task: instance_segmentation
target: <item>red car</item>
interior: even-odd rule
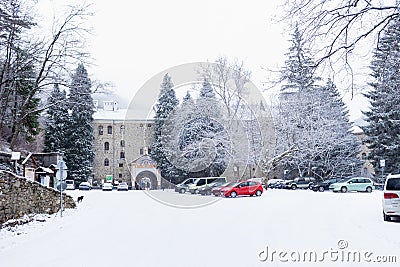
[[[231,187],[237,184],[237,182],[229,182],[224,184],[223,184],[219,186],[212,188],[211,193],[216,196],[220,196],[221,194],[221,190],[226,187]]]
[[[242,181],[230,187],[226,187],[221,189],[221,195],[226,197],[230,197],[234,198],[238,195],[247,195],[254,196],[252,195],[260,196],[263,192],[263,188],[261,184],[261,183],[253,181]]]

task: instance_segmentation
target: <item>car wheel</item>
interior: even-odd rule
[[[187,191],[183,188],[179,190],[179,193],[183,194]]]
[[[291,187],[292,190],[296,190],[297,188],[297,187],[294,183]]]
[[[233,190],[230,194],[231,197],[234,198],[237,196],[237,193],[234,191]]]
[[[259,190],[257,190],[255,194],[257,195],[255,196],[261,196],[262,192]]]
[[[324,190],[325,190],[323,186],[320,186],[318,190],[320,192],[324,192]]]
[[[383,212],[383,217],[384,221],[391,221],[391,217],[387,215]]]
[[[366,190],[366,192],[371,193],[372,191],[372,187],[367,187]]]
[[[342,194],[343,193],[346,193],[347,191],[347,187],[343,186],[341,189]]]
[[[194,192],[194,194],[199,194],[199,190],[197,188]]]

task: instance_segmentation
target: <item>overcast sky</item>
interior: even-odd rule
[[[90,40],[90,51],[95,61],[96,66],[89,66],[88,71],[93,78],[111,82],[115,85],[116,92],[127,99],[131,99],[136,91],[151,77],[164,70],[180,64],[203,61],[213,61],[220,56],[226,56],[231,60],[235,59],[243,60],[246,66],[252,73],[252,81],[261,88],[265,87],[264,83],[267,79],[267,72],[261,68],[276,69],[283,64],[289,45],[288,41],[290,37],[283,23],[276,22],[279,1],[253,0],[249,1],[210,0],[196,1],[171,0],[167,1],[155,0],[137,1],[109,0],[96,0],[91,8],[96,13],[90,21],[95,33]],[[40,0],[48,12],[52,12],[56,6],[66,3],[62,0]],[[360,116],[359,106],[365,102],[354,101],[350,102],[352,119]],[[72,0],[67,3],[84,1]]]

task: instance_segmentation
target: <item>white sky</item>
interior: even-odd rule
[[[113,0],[115,1],[95,0],[92,8],[95,13],[90,22],[95,32],[90,41],[90,51],[97,65],[88,67],[89,74],[95,79],[112,82],[115,86],[115,91],[126,99],[131,99],[136,91],[151,77],[164,70],[180,64],[203,61],[213,61],[220,56],[226,56],[231,60],[238,59],[244,61],[247,68],[252,71],[252,81],[261,88],[267,79],[267,72],[261,68],[276,69],[283,64],[289,44],[289,32],[285,31],[283,24],[278,23],[273,19],[277,14],[277,6],[281,1],[252,0],[248,1],[230,1],[226,0],[216,1],[209,0],[197,1],[172,0],[166,1],[157,0],[133,1]],[[66,3],[62,0],[39,0],[49,12],[56,7]],[[352,100],[350,109],[353,120],[360,116],[359,105],[366,103]],[[84,2],[77,0],[67,2]]]

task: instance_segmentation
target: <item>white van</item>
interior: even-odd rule
[[[194,183],[196,179],[197,178],[190,178],[186,179],[180,183],[175,186],[175,192],[184,193],[188,190],[188,187],[189,185]]]
[[[383,198],[382,200],[383,214],[384,221],[391,221],[391,217],[400,217],[400,174],[395,174],[397,175],[388,175],[384,185]]]
[[[188,189],[190,193],[194,194],[198,194],[200,189],[204,188],[204,187],[212,185],[215,183],[226,183],[226,177],[203,177],[201,178],[197,178],[193,183],[188,185]]]
[[[74,180],[65,180],[66,184],[67,184],[67,188],[65,189],[70,190],[75,190],[75,187]]]

